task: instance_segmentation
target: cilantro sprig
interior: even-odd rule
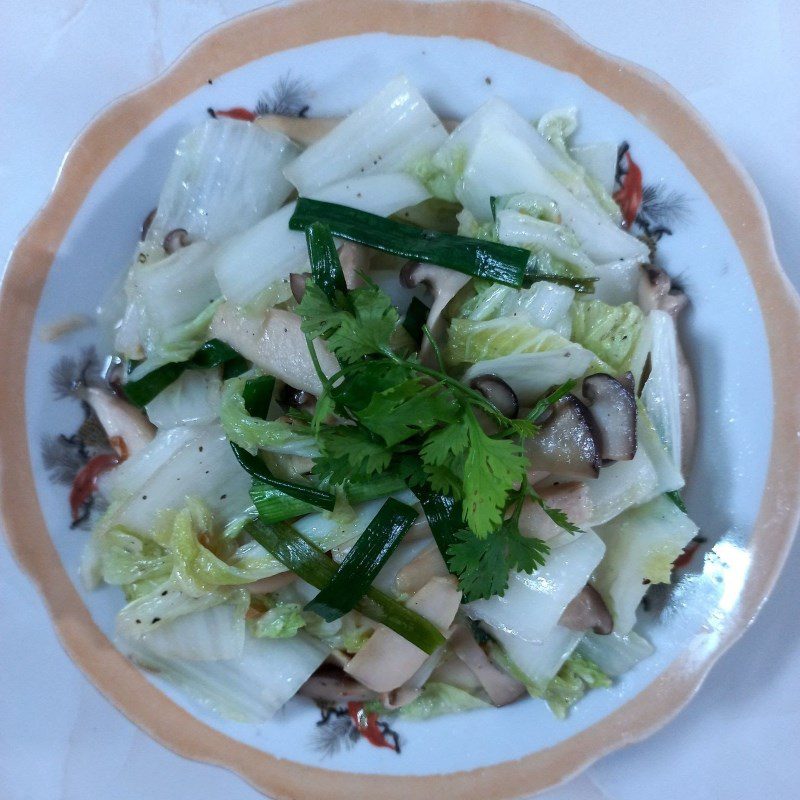
[[[339,372],[327,377],[318,369],[324,388],[311,423],[320,451],[313,469],[321,485],[358,484],[386,474],[398,477],[421,496],[442,499],[427,506],[438,509],[437,525],[445,524],[449,534],[437,539],[450,570],[458,576],[465,602],[505,592],[510,570],[531,572],[543,564],[549,551],[546,542],[520,534],[519,520],[523,502],[542,500],[527,486],[524,440],[538,433],[537,421],[549,406],[571,390],[572,384],[561,386],[540,401],[524,419],[509,419],[481,394],[448,375],[437,344],[426,327],[422,326],[438,362],[436,368],[421,364],[417,353],[405,351],[397,334],[401,319],[389,296],[364,275],[364,285],[347,291],[337,273],[338,265],[329,232],[319,225],[307,233],[313,273],[298,309],[313,362],[319,367],[313,340],[322,339],[340,362]],[[572,526],[557,509],[546,509],[552,520],[570,530]],[[451,516],[443,521],[442,508]]]

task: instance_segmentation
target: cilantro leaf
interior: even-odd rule
[[[509,434],[526,438],[533,437],[539,431],[539,427],[531,420],[525,418],[515,419],[503,418],[502,423],[507,429]]]
[[[372,359],[359,362],[348,367],[345,372],[345,379],[332,390],[337,403],[357,413],[369,405],[373,395],[392,388],[405,381],[409,374],[408,370],[404,365],[383,359]]]
[[[312,338],[326,338],[338,328],[341,323],[341,319],[347,312],[340,308],[334,308],[324,291],[311,280],[307,280],[305,290],[301,302],[296,309],[302,320],[301,328],[303,332]]]
[[[461,408],[452,396],[442,391],[439,385],[425,386],[419,378],[409,378],[400,384],[373,394],[368,405],[358,413],[358,420],[370,430],[381,437],[389,447],[399,444],[419,432],[425,432],[441,423],[453,422]]]
[[[432,465],[426,464],[424,468],[431,487],[435,492],[450,496],[457,500],[461,499],[463,481],[463,477],[460,473],[463,466],[458,464],[452,465],[456,468],[442,464]]]
[[[375,285],[371,284],[352,290],[345,295],[338,291],[335,296],[336,303],[331,303],[324,291],[312,281],[307,281],[305,292],[297,310],[302,319],[302,329],[309,337],[326,339],[332,352],[343,362],[352,362],[374,353],[379,353],[388,349],[392,334],[399,321],[399,316],[388,295]]]
[[[392,456],[392,452],[365,429],[354,425],[336,425],[322,427],[316,436],[323,454],[316,459],[313,472],[333,484],[340,484],[348,480],[352,482],[363,482],[375,473],[384,472],[389,466]]]
[[[314,433],[318,433],[320,429],[330,415],[334,412],[335,408],[334,400],[330,393],[323,391],[316,403],[311,421],[311,427]]]
[[[527,464],[519,444],[508,439],[493,439],[482,430],[473,412],[468,408],[465,418],[468,430],[469,445],[464,462],[462,503],[465,523],[480,538],[501,526],[508,494],[523,478]]]
[[[564,511],[547,505],[545,501],[534,489],[529,487],[528,492],[532,500],[539,505],[548,517],[557,525],[572,534],[578,534],[583,532],[582,529],[571,522]]]
[[[494,533],[483,539],[476,537],[472,532],[463,530],[456,533],[457,541],[448,548],[448,562],[450,570],[456,574],[466,602],[489,598],[495,595],[503,596],[508,586],[510,572],[515,570],[530,573],[544,564],[550,551],[548,545],[541,539],[522,537],[514,520],[506,520]]]
[[[469,430],[466,419],[462,417],[443,428],[430,433],[420,451],[421,456],[426,465],[435,466],[446,464],[453,458],[461,455],[467,448],[469,444]]]

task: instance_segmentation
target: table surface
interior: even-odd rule
[[[539,2],[594,45],[648,67],[668,80],[694,104],[750,172],[766,201],[780,257],[795,286],[800,285],[800,227],[797,222],[800,187],[800,47],[800,4],[792,0],[672,0],[666,3],[653,0],[543,0]],[[0,255],[4,260],[20,232],[43,203],[70,142],[97,112],[119,95],[136,88],[166,68],[194,39],[216,24],[264,3],[228,0],[3,0],[0,10],[0,180],[4,197],[0,226]],[[227,771],[182,759],[154,742],[114,709],[76,669],[61,648],[39,596],[0,542],[0,800],[83,800],[100,796],[112,800],[227,798],[251,800],[262,796]],[[717,800],[796,797],[800,771],[800,703],[796,687],[800,679],[800,620],[794,593],[800,589],[800,547],[795,547],[774,593],[744,639],[721,660],[688,708],[679,717],[646,741],[605,758],[570,783],[541,796],[550,800],[639,800],[643,797]]]

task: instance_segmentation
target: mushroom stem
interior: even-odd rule
[[[426,323],[433,340],[439,343],[444,335],[445,327],[444,311],[446,307],[455,296],[470,280],[470,276],[442,267],[416,262],[408,262],[400,272],[400,282],[409,289],[423,284],[433,296],[433,300]],[[430,340],[425,336],[420,349],[420,358],[423,365],[429,367],[436,367],[436,359]]]
[[[585,631],[590,629],[594,632],[601,635],[609,635],[613,629],[613,617],[598,591],[588,583],[566,607],[559,620],[559,624],[575,631]]]
[[[306,272],[304,273],[290,273],[289,279],[291,292],[295,300],[298,304],[302,302],[305,292],[308,279],[311,277],[311,273]]]

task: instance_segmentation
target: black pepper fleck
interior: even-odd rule
[[[152,620],[151,624],[154,624],[160,621],[162,619],[159,617],[154,617]]]

